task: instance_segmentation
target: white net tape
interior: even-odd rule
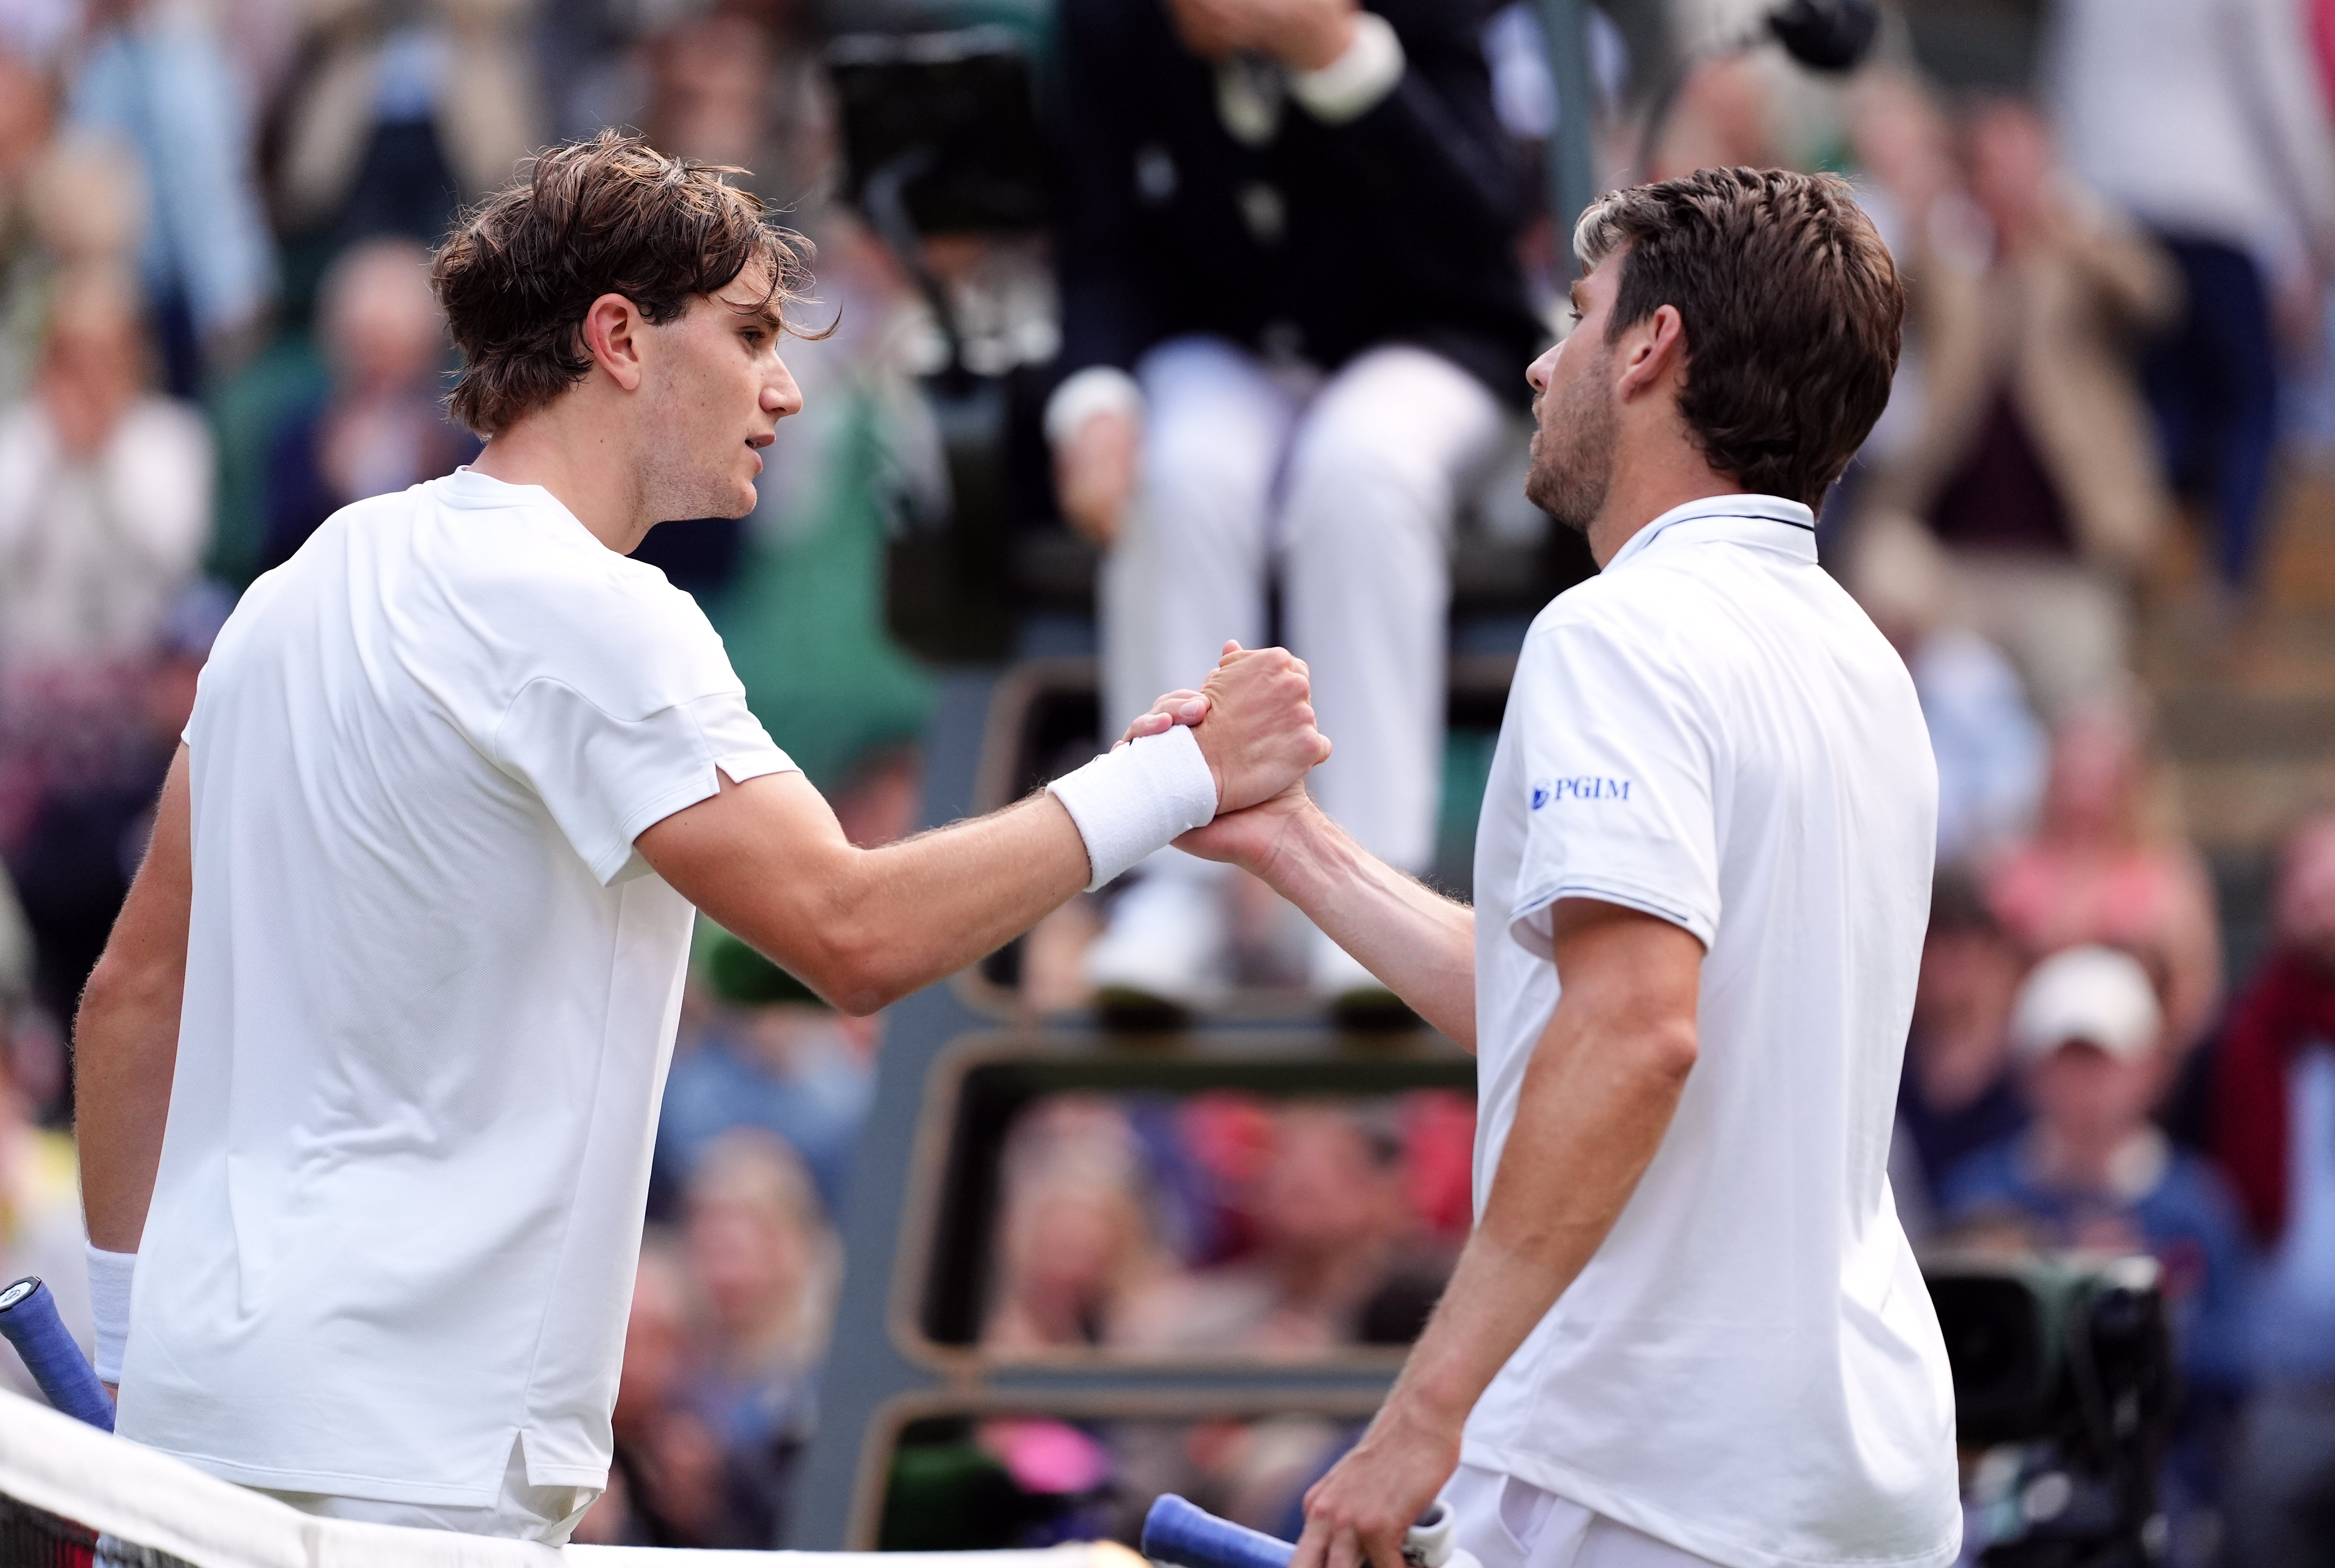
[[[524,1543],[318,1519],[128,1441],[107,1435],[38,1403],[0,1390],[0,1503],[53,1515],[108,1539],[97,1551],[97,1562],[150,1563],[164,1556],[199,1568],[1118,1568],[1136,1559],[1121,1546],[1071,1544],[1038,1551],[883,1553],[682,1551],[601,1546],[549,1547]],[[117,1558],[110,1542],[124,1544]]]

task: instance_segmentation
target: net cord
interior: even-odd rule
[[[199,1568],[1119,1568],[1133,1556],[1117,1545],[1069,1544],[1042,1550],[891,1553],[696,1551],[577,1545],[558,1549],[528,1543],[316,1518],[141,1446],[100,1431],[39,1403],[0,1389],[0,1495]]]

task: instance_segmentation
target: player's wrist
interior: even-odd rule
[[[90,1244],[86,1250],[93,1332],[92,1364],[100,1380],[110,1386],[118,1386],[129,1328],[131,1298],[137,1254],[109,1252]]]
[[[1090,869],[1090,890],[1099,888],[1187,831],[1207,825],[1214,818],[1221,797],[1219,781],[1190,728],[1177,724],[1161,734],[1140,737],[1101,755],[1047,786],[1071,817],[1087,850]]]

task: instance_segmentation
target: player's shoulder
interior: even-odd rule
[[[1645,667],[1697,662],[1696,645],[1723,630],[1725,616],[1713,614],[1720,606],[1698,603],[1710,596],[1707,584],[1693,575],[1667,570],[1662,562],[1633,562],[1630,570],[1601,574],[1571,587],[1545,606],[1528,630],[1520,663],[1594,663],[1610,658]]]

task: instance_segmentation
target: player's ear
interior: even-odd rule
[[[637,391],[643,380],[646,323],[632,302],[619,294],[603,294],[590,304],[583,324],[583,342],[596,366],[606,373],[624,391]]]
[[[1688,353],[1682,318],[1676,306],[1665,304],[1625,332],[1615,356],[1623,367],[1618,391],[1624,400],[1662,386],[1675,372],[1682,370]]]

